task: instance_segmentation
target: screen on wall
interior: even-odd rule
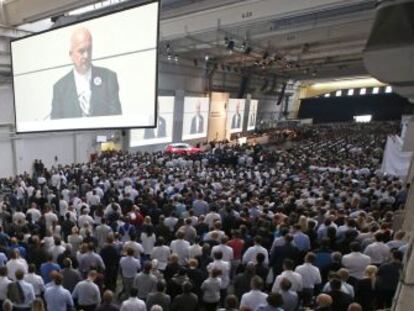
[[[227,128],[229,129],[230,133],[237,133],[242,131],[243,129],[244,114],[245,108],[245,99],[229,99],[227,111]]]
[[[140,146],[157,144],[164,143],[168,143],[172,141],[174,103],[175,97],[158,97],[158,113],[157,126],[156,128],[136,129],[130,131],[130,147],[135,147]]]
[[[110,128],[155,127],[156,113],[157,73],[157,53],[159,18],[159,2],[155,1],[145,5],[138,6],[13,41],[11,43],[16,129],[18,133],[49,131]]]
[[[183,126],[182,139],[185,140],[203,138],[207,136],[208,123],[209,105],[209,98],[205,97],[185,97],[184,104]]]
[[[257,114],[258,100],[251,100],[250,103],[249,113],[248,117],[248,121],[247,130],[254,130],[256,127],[256,120]]]

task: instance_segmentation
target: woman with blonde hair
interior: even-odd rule
[[[376,285],[376,276],[378,269],[375,265],[369,265],[365,268],[364,275],[364,279],[358,280],[355,287],[355,291],[356,295],[355,299],[362,307],[364,311],[370,311],[375,310]]]
[[[33,302],[31,311],[45,311],[45,309],[43,301],[41,298],[36,298]]]
[[[298,224],[300,225],[301,229],[302,232],[306,232],[308,229],[308,218],[306,216],[302,215],[299,217]]]

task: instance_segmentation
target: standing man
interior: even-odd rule
[[[9,284],[8,286],[7,295],[8,299],[10,299],[13,304],[13,311],[30,311],[32,304],[35,299],[35,295],[34,290],[32,285],[24,280],[24,271],[18,269],[15,274],[16,281]]]
[[[113,115],[123,114],[119,97],[119,87],[116,73],[106,68],[98,67],[92,65],[92,36],[88,29],[84,28],[78,28],[72,34],[70,44],[69,55],[73,63],[73,69],[53,85],[53,93],[51,119],[90,117]]]
[[[74,305],[72,297],[69,291],[62,286],[63,277],[59,272],[54,275],[54,281],[46,290],[44,296],[47,306],[47,310],[59,311],[63,311],[70,310]]]
[[[88,273],[88,278],[85,280],[80,282],[76,285],[72,294],[73,299],[77,301],[78,310],[91,311],[95,311],[96,307],[101,303],[101,297],[100,293],[99,288],[94,282],[97,276],[97,272],[93,270]]]

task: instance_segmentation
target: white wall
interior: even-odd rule
[[[31,172],[34,159],[41,159],[46,167],[59,164],[69,164],[75,162],[73,136],[71,135],[41,135],[37,136],[26,136],[17,138],[14,140],[16,156],[16,165],[17,173],[23,173],[24,171]],[[57,156],[57,161],[55,161],[55,156]]]
[[[5,85],[1,85],[0,88],[0,123],[10,123],[8,124],[14,123],[14,114],[13,99],[13,95],[12,86],[9,84]]]

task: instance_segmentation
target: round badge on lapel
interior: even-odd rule
[[[96,76],[93,81],[94,81],[94,85],[96,86],[100,86],[102,83],[102,81],[101,77],[97,76]]]

